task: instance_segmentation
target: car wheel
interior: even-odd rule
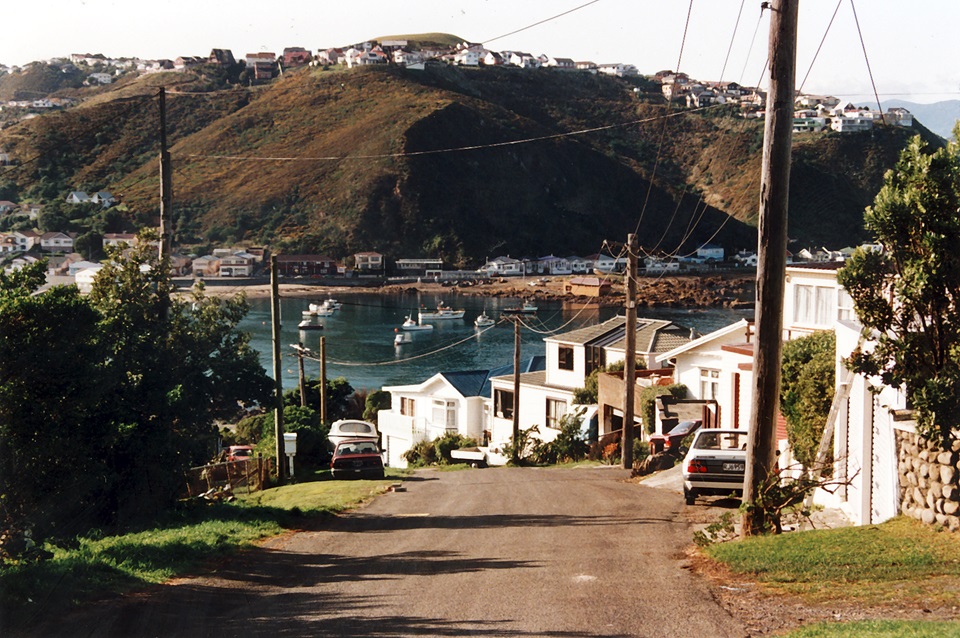
[[[696,492],[691,489],[684,489],[684,496],[686,505],[694,505],[696,498]]]

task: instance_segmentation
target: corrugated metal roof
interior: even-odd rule
[[[611,331],[619,330],[622,336],[623,328],[625,324],[625,317],[621,316],[617,316],[602,323],[575,330],[548,338],[547,340],[566,344],[583,345],[598,345],[591,342],[608,336]]]

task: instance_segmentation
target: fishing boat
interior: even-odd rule
[[[412,315],[408,315],[401,327],[405,331],[426,331],[433,330],[434,326],[427,324],[421,324],[413,320]]]
[[[321,324],[314,323],[309,320],[310,319],[306,319],[301,321],[298,325],[298,329],[303,331],[318,330],[322,330],[324,326]]]
[[[476,318],[475,322],[475,326],[479,328],[482,327],[492,326],[496,323],[495,320],[486,315],[484,311],[483,313]]]
[[[421,323],[424,321],[445,320],[462,319],[465,314],[465,309],[456,310],[452,309],[447,306],[441,301],[436,310],[429,310],[422,308],[419,313],[419,319]]]
[[[538,306],[532,302],[526,301],[520,306],[513,306],[504,308],[502,313],[510,315],[534,315],[538,310]]]

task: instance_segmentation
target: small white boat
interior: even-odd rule
[[[332,316],[337,309],[326,304],[328,302],[324,302],[320,304],[310,303],[307,310],[302,312],[306,316]]]
[[[305,319],[298,324],[298,330],[322,330],[324,326],[321,324],[312,323],[309,319]]]
[[[424,321],[462,319],[465,314],[465,309],[455,310],[448,307],[441,301],[436,310],[431,310],[421,309],[419,313],[419,319],[421,323]]]
[[[474,322],[476,327],[485,327],[494,325],[496,323],[495,320],[486,315],[484,311],[480,316],[478,316]]]
[[[342,308],[342,303],[337,300],[333,298],[328,298],[324,301],[324,305],[335,310]]]
[[[421,324],[413,320],[412,316],[407,316],[404,322],[401,326],[404,331],[426,331],[433,330],[435,326]]]

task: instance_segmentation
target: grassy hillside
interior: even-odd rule
[[[78,188],[118,193],[137,221],[151,224],[158,209],[156,86],[168,84],[168,131],[174,164],[174,210],[177,241],[189,243],[245,241],[270,242],[284,249],[346,254],[367,248],[395,255],[440,255],[454,263],[469,264],[496,254],[587,254],[599,250],[604,240],[620,241],[637,228],[645,249],[684,253],[709,239],[732,248],[753,247],[763,123],[740,119],[720,109],[669,117],[652,83],[543,69],[535,72],[509,68],[466,69],[436,64],[421,72],[392,67],[324,70],[303,67],[264,87],[211,90],[221,79],[200,74],[158,74],[102,90],[81,107],[31,120],[0,132],[0,145],[20,159],[40,158],[0,177],[14,180],[20,198],[51,199]],[[904,130],[883,130],[865,134],[796,136],[789,235],[811,245],[847,245],[862,239],[861,215],[909,134]]]

